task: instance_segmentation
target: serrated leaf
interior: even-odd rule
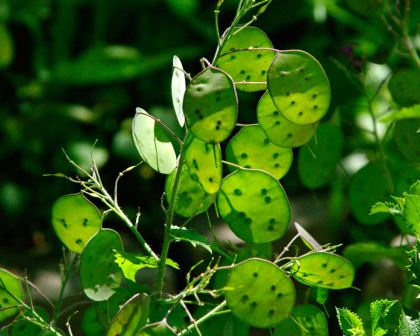
[[[393,203],[389,202],[377,202],[372,206],[370,210],[369,215],[373,215],[379,213],[388,213],[392,215],[398,214],[402,214],[401,210],[398,204]]]
[[[211,254],[212,254],[212,248],[210,243],[206,237],[193,230],[175,226],[171,226],[170,234],[175,241],[185,241],[190,243],[193,247],[200,246],[204,248]]]
[[[185,123],[185,118],[182,107],[183,103],[183,98],[185,93],[186,87],[185,75],[183,71],[183,67],[181,61],[177,56],[173,56],[173,69],[171,85],[172,97],[173,106],[176,114],[177,119],[181,127],[183,127]]]
[[[136,254],[128,253],[124,252],[114,251],[115,263],[119,266],[123,273],[125,278],[134,282],[136,281],[135,277],[138,271],[144,268],[157,268],[159,264],[159,260],[149,256],[144,256]],[[166,261],[166,265],[176,269],[180,269],[179,268],[178,264],[167,257]]]
[[[339,325],[342,331],[344,336],[365,336],[365,331],[363,327],[363,323],[359,316],[348,309],[344,308],[336,308]]]
[[[408,194],[404,194],[405,203],[404,212],[404,217],[405,223],[408,229],[415,235],[420,239],[420,196]]]
[[[370,307],[370,311],[372,328],[372,336],[382,336],[387,335],[392,336],[397,335],[397,331],[400,321],[400,317],[402,313],[402,309],[400,308],[397,300],[392,301],[385,299],[380,299],[382,300],[377,300],[371,303]]]
[[[80,193],[76,194],[65,195],[56,200],[52,208],[52,225],[57,235],[63,244],[71,251],[80,254],[90,239],[100,231],[102,223],[102,219],[101,215],[96,207]]]
[[[132,136],[138,152],[144,161],[148,164],[155,170],[163,174],[169,174],[176,168],[176,154],[173,146],[168,136],[162,128],[145,110],[138,108],[132,122]]]
[[[418,180],[413,184],[411,185],[409,190],[409,194],[420,196],[420,180]]]

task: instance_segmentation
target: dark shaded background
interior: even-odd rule
[[[50,207],[60,195],[77,191],[77,187],[62,179],[41,175],[59,172],[74,175],[74,170],[62,154],[61,147],[76,161],[88,167],[92,144],[98,139],[94,152],[105,183],[111,188],[118,172],[140,161],[132,143],[130,129],[135,107],[140,106],[164,120],[173,128],[177,128],[171,105],[170,88],[172,56],[178,54],[187,71],[195,75],[201,68],[199,61],[201,57],[212,58],[216,45],[213,12],[216,1],[188,0],[0,0],[0,265],[21,273],[26,270],[31,278],[39,276],[42,270],[56,271],[62,249],[50,225]],[[332,59],[339,59],[356,73],[368,58],[377,62],[385,60],[392,69],[406,64],[404,58],[388,57],[395,41],[382,23],[366,13],[348,8],[348,1],[318,0],[274,0],[269,9],[256,24],[263,29],[279,49],[304,49],[319,59],[331,81],[333,102],[327,118],[340,111],[341,125],[346,136],[345,155],[356,150],[375,151],[374,145],[363,137],[362,132],[355,127],[356,106],[362,97]],[[321,243],[347,243],[372,239],[387,242],[399,232],[390,222],[374,228],[361,226],[349,215],[346,197],[348,185],[341,180],[334,181],[327,187],[315,192],[305,189],[299,180],[295,165],[282,181],[294,207],[295,214]],[[132,217],[139,205],[142,213],[141,230],[157,251],[160,245],[164,217],[159,206],[165,179],[144,165],[123,178],[120,188],[120,203]],[[355,284],[375,289],[362,295],[378,296],[376,285],[384,278],[370,266],[361,269]],[[255,120],[256,95],[242,94],[241,99],[240,122],[251,122]],[[186,267],[202,256],[201,252],[193,253],[189,246],[181,244],[174,248],[172,257]],[[355,306],[361,299],[353,290],[332,295],[331,304]],[[228,0],[222,8],[221,25],[227,27],[236,7],[236,1]],[[108,217],[104,225],[127,232],[115,218]],[[419,4],[413,0],[413,28],[418,21]],[[391,284],[383,290],[394,290],[397,295],[399,280],[388,279]],[[288,239],[283,239],[277,246],[282,247]],[[200,228],[200,217],[195,225]]]

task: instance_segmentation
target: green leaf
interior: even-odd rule
[[[405,119],[416,118],[420,118],[420,104],[419,104],[405,108],[403,108],[395,112],[384,115],[380,120],[384,122],[390,122]]]
[[[150,297],[145,294],[137,294],[124,304],[113,320],[108,331],[107,336],[132,336],[137,334],[138,330],[142,328],[146,324],[149,313]]]
[[[175,241],[185,241],[190,243],[193,247],[200,246],[204,248],[211,254],[212,254],[212,247],[210,243],[206,237],[193,230],[175,226],[171,226],[170,234]]]
[[[227,303],[234,315],[253,326],[263,328],[274,326],[282,320],[288,317],[293,307],[295,300],[295,290],[292,282],[282,269],[272,263],[262,259],[253,258],[244,261],[236,265],[232,270],[229,279],[225,288],[226,292],[225,294]]]
[[[334,290],[343,289],[351,287],[355,274],[354,268],[348,260],[338,255],[327,252],[315,252],[296,258],[290,270],[291,275],[297,280],[305,285],[319,287]]]
[[[138,108],[132,123],[132,134],[135,146],[143,160],[147,163],[155,170],[163,174],[169,174],[176,168],[176,154],[173,146],[164,130],[145,110]]]
[[[195,136],[205,142],[212,143],[216,143],[224,141],[230,134],[236,125],[238,109],[238,102],[236,92],[233,81],[228,74],[221,70],[216,68],[211,67],[205,69],[196,76],[188,83],[184,98],[183,108],[187,124],[189,128]]]
[[[420,196],[420,180],[418,180],[412,184],[409,189],[409,194]]]
[[[322,118],[326,113],[330,104],[331,94],[329,82],[327,77],[320,63],[311,55],[303,51],[298,50],[279,52],[271,65],[268,74],[268,88],[274,104],[281,113],[290,121],[297,124],[311,124],[316,122]]]
[[[340,159],[343,145],[343,136],[341,130],[337,125],[327,123],[325,124],[321,124],[317,129],[317,135],[316,139],[312,139],[308,144],[299,150],[298,163],[298,170],[300,178],[303,184],[310,189],[314,189],[322,187],[328,184],[336,175],[336,167]]]
[[[324,288],[316,287],[312,287],[311,290],[312,296],[316,302],[322,305],[324,305],[326,302],[328,298],[329,294],[329,290]]]
[[[290,318],[284,320],[276,326],[276,330],[273,336],[285,336],[283,335],[292,336],[328,336],[328,324],[324,313],[316,306],[309,304],[303,304],[293,308]]]
[[[274,143],[282,147],[289,148],[302,146],[310,140],[315,135],[316,124],[300,125],[291,122],[276,108],[267,90],[259,101],[257,107],[257,117],[260,126],[270,140]]]
[[[385,246],[377,242],[363,242],[349,245],[344,249],[343,256],[346,258],[353,264],[355,268],[359,268],[363,264],[367,262],[375,262],[385,258],[391,260],[399,266],[404,267],[407,263],[406,250],[404,246],[399,247],[395,247]]]
[[[385,220],[390,215],[381,213],[370,216],[369,214],[371,207],[379,201],[384,201],[388,199],[390,195],[391,189],[389,177],[382,164],[378,162],[371,162],[358,171],[352,178],[350,188],[350,204],[353,214],[359,222],[365,225],[375,225]]]
[[[198,182],[197,178],[194,178],[190,173],[187,165],[183,165],[179,184],[175,202],[174,212],[181,216],[188,218],[195,216],[206,211],[213,203],[215,198],[215,194],[210,194],[205,191],[202,185]],[[176,174],[176,169],[167,177],[165,185],[165,192],[168,203],[171,201],[174,181]]]
[[[219,57],[216,62],[216,66],[230,74],[234,81],[237,89],[246,92],[251,92],[265,90],[267,86],[267,72],[270,65],[276,54],[275,50],[268,50],[274,47],[265,33],[257,27],[249,26],[245,28],[238,27],[237,30],[230,39],[226,41],[223,46]]]
[[[411,69],[407,68],[405,69],[401,69],[394,74],[388,83],[388,87],[393,98],[396,103],[402,106],[409,106],[417,104],[420,104],[420,97],[417,92],[420,92],[420,71],[417,69]]]
[[[370,210],[369,215],[373,215],[379,213],[388,213],[392,215],[401,215],[402,213],[401,209],[399,205],[400,204],[389,202],[377,202],[372,206]]]
[[[97,317],[96,310],[94,306],[90,306],[83,314],[83,315],[81,323],[81,328],[85,336],[102,336],[107,332],[104,328],[99,322]]]
[[[410,161],[416,163],[420,162],[420,146],[418,145],[420,142],[420,132],[418,131],[420,128],[420,118],[412,118],[410,119],[405,119],[397,121],[395,125],[394,134],[393,138],[396,144],[398,149],[405,158]]]
[[[63,244],[71,251],[80,254],[91,238],[100,231],[102,223],[102,219],[101,215],[96,207],[80,193],[76,194],[65,195],[61,197],[53,204],[52,211],[52,225],[57,235]]]
[[[272,175],[277,179],[281,179],[290,169],[293,159],[293,153],[291,149],[287,149],[277,146],[268,139],[261,128],[257,125],[251,125],[240,128],[242,129],[230,140],[227,146],[226,153],[227,160],[246,168],[260,169]],[[238,168],[229,165],[229,170],[234,171],[238,169]]]
[[[363,323],[359,316],[351,311],[345,308],[336,308],[339,325],[342,331],[344,336],[366,336],[365,331],[363,327]]]
[[[119,235],[116,231],[109,229],[102,229],[92,238],[86,246],[82,254],[80,264],[80,278],[82,287],[86,296],[95,301],[103,301],[108,299],[115,293],[115,289],[119,287],[123,279],[123,275],[120,269],[114,262],[114,251],[123,251],[123,247],[121,239]]]
[[[420,318],[416,319],[411,318],[411,317],[404,314],[403,314],[399,327],[399,336],[416,336],[420,335]]]
[[[180,60],[177,56],[173,56],[173,68],[171,85],[172,97],[173,106],[179,123],[182,128],[185,123],[185,118],[182,107],[183,103],[183,100],[186,88],[185,74],[184,73],[182,64]]]
[[[190,135],[185,142],[184,146],[186,147],[185,152],[185,161],[188,167],[188,170],[192,178],[198,181],[201,185],[204,191],[210,194],[216,194],[220,189],[222,177],[222,157],[220,144],[212,144],[204,142],[192,135]]]
[[[372,328],[372,336],[382,336],[386,335],[391,336],[398,335],[397,331],[400,323],[400,319],[402,312],[402,310],[397,300],[392,301],[385,299],[380,299],[382,300],[377,300],[371,303],[370,307],[370,311]]]
[[[2,268],[0,268],[0,323],[15,315],[19,312],[19,308],[13,307],[17,305],[20,305],[19,300],[24,301],[24,296],[20,282],[13,274]]]
[[[404,196],[405,202],[404,213],[404,220],[407,228],[420,239],[420,196],[416,195],[406,194],[405,192]]]
[[[286,232],[290,222],[291,215],[289,202],[282,186],[274,177],[262,171],[245,169],[236,171],[223,179],[221,190],[218,194],[217,199],[217,207],[220,215],[228,224],[234,233],[240,238],[248,242],[261,243],[270,242],[281,238]]]
[[[9,333],[5,335],[20,336],[52,336],[52,335],[56,336],[56,333],[48,331],[49,330],[44,329],[40,326],[33,322],[39,322],[31,316],[33,312],[25,311],[23,315],[18,318],[10,327]],[[49,322],[49,318],[48,314],[44,308],[39,307],[35,307],[36,312],[45,322]]]
[[[149,256],[145,256],[123,252],[121,252],[114,250],[115,262],[123,272],[125,278],[134,282],[136,282],[135,277],[138,271],[144,268],[157,268],[159,264],[159,260]],[[168,258],[166,260],[166,265],[176,269],[180,269],[177,263]]]

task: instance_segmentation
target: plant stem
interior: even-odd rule
[[[164,233],[163,242],[159,264],[158,271],[158,277],[157,288],[158,296],[161,297],[162,296],[164,280],[166,261],[168,254],[171,241],[170,233],[171,227],[173,223],[175,204],[177,194],[184,162],[184,153],[186,147],[182,146],[179,158],[179,162],[175,177],[174,182],[172,189],[172,193],[168,209],[166,212],[165,230]],[[188,136],[188,132],[186,137]]]
[[[189,325],[186,329],[182,330],[178,335],[179,336],[187,335],[190,334],[190,331],[200,324],[212,317],[212,316],[224,307],[225,307],[226,303],[226,300],[224,300],[218,305],[206,314],[199,319],[193,324]]]

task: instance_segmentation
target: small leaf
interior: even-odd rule
[[[114,251],[123,251],[123,247],[121,239],[119,235],[116,231],[109,229],[102,229],[92,238],[86,246],[81,256],[80,269],[80,276],[81,284],[85,294],[92,300],[97,301],[103,301],[108,299],[115,293],[115,289],[119,287],[123,279],[123,275],[120,269],[114,262]]]
[[[145,294],[137,294],[124,304],[113,320],[108,331],[107,336],[129,336],[136,335],[139,329],[140,329],[146,324],[149,313],[150,297]]]
[[[236,125],[238,109],[238,102],[235,88],[232,80],[228,74],[219,69],[211,67],[205,69],[192,79],[188,84],[184,97],[183,108],[187,124],[189,128],[196,137],[207,143],[216,143],[224,141],[230,134]]]
[[[171,85],[173,106],[179,123],[182,128],[185,123],[185,118],[182,107],[183,103],[183,98],[185,93],[186,87],[185,75],[183,71],[183,67],[181,61],[177,56],[173,56],[173,69]]]
[[[0,304],[1,308],[0,313],[0,323],[15,315],[19,312],[19,308],[13,306],[20,305],[19,300],[24,300],[24,295],[21,286],[20,282],[13,274],[2,268],[0,268]]]
[[[157,268],[159,264],[159,260],[149,256],[145,256],[123,252],[119,252],[114,250],[115,262],[123,272],[125,278],[134,282],[136,282],[135,278],[138,271],[144,268]],[[174,268],[179,270],[179,267],[177,263],[168,258],[166,260],[166,265]]]
[[[363,327],[363,323],[359,316],[351,311],[345,308],[336,308],[338,321],[339,321],[339,325],[342,331],[344,336],[366,336],[365,331]]]
[[[147,112],[140,108],[138,108],[132,123],[132,134],[135,146],[143,160],[147,163],[155,170],[163,174],[169,174],[176,168],[176,154],[173,146],[165,132]]]
[[[404,220],[406,225],[408,229],[420,239],[420,196],[407,194],[405,192],[404,196],[405,202],[404,212],[405,212],[404,216]]]
[[[171,226],[170,234],[175,241],[185,241],[190,243],[193,247],[200,246],[204,248],[211,254],[212,252],[212,248],[210,243],[206,237],[193,230],[175,226]]]
[[[379,213],[388,213],[392,215],[398,214],[398,215],[402,214],[401,208],[400,208],[398,204],[389,202],[377,202],[372,206],[370,210],[369,215],[373,215]]]
[[[102,223],[102,218],[97,208],[80,193],[76,194],[65,195],[61,197],[53,204],[52,211],[52,225],[57,235],[61,241],[69,250],[79,254],[81,254],[90,239],[100,231]]]
[[[404,119],[416,118],[420,118],[420,104],[418,104],[405,108],[403,108],[395,112],[387,114],[380,118],[380,121],[385,122],[390,122],[399,120]]]
[[[232,270],[226,286],[226,300],[234,315],[253,326],[263,328],[274,326],[282,320],[288,317],[293,307],[295,300],[295,290],[292,282],[282,269],[272,263],[262,259],[252,258],[244,261],[236,265]]]
[[[322,118],[326,113],[329,107],[331,96],[329,81],[320,63],[311,55],[303,51],[297,50],[289,51],[279,52],[270,67],[268,74],[268,86],[269,92],[277,109],[290,121],[297,124],[311,124],[316,122]]]
[[[290,270],[292,276],[297,280],[305,285],[319,287],[334,290],[343,289],[351,287],[355,275],[355,271],[351,263],[341,256],[327,252],[314,252],[295,259],[295,262]]]

